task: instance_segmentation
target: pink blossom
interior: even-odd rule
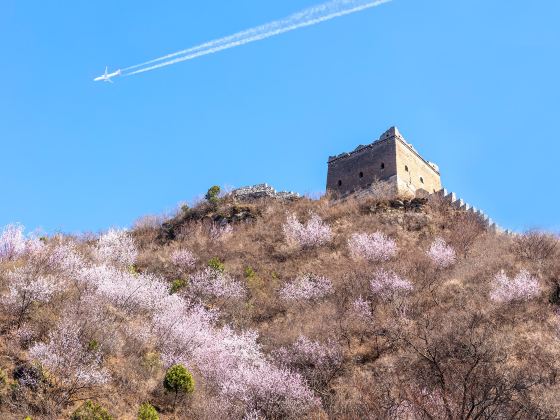
[[[307,274],[302,276],[301,276],[283,286],[279,293],[281,298],[286,301],[317,300],[332,294],[334,291],[331,281],[325,277]]]
[[[427,253],[430,258],[435,265],[439,268],[443,269],[448,267],[454,264],[456,260],[456,253],[454,249],[450,246],[441,238],[436,238],[432,245]]]
[[[376,232],[372,234],[358,233],[352,235],[348,242],[350,252],[353,258],[362,258],[371,261],[388,261],[396,255],[397,251],[397,247],[395,241],[388,237],[383,232]]]
[[[92,292],[100,296],[107,302],[129,313],[141,311],[152,311],[159,307],[169,294],[169,289],[167,283],[155,275],[149,274],[134,275],[127,271],[121,270],[111,266],[100,265],[100,266],[87,267],[80,271],[79,282],[94,290]]]
[[[52,276],[43,276],[39,275],[29,266],[22,266],[7,274],[8,286],[8,295],[2,298],[1,303],[11,309],[16,317],[18,326],[20,326],[33,303],[44,303],[50,301],[54,293],[61,289],[58,281]]]
[[[340,368],[343,360],[341,347],[333,342],[322,343],[310,340],[306,337],[300,336],[297,341],[290,346],[282,348],[274,353],[275,359],[284,366],[293,370],[301,373],[313,388],[320,388],[326,386]]]
[[[112,229],[99,238],[96,250],[96,257],[102,262],[127,267],[132,265],[136,259],[138,253],[133,240],[128,231]]]
[[[184,249],[174,250],[171,256],[171,262],[176,266],[182,270],[189,270],[194,267],[196,263],[196,259],[192,252],[188,250]]]
[[[366,320],[371,319],[371,306],[370,302],[364,299],[361,296],[355,300],[352,304],[352,311],[354,315],[361,319]]]
[[[69,277],[76,276],[83,267],[85,263],[82,257],[78,252],[74,244],[69,243],[67,244],[58,244],[54,246],[42,246],[37,248],[30,254],[29,263],[33,265],[38,271],[45,272],[58,272],[58,274]]]
[[[211,268],[207,268],[192,275],[189,281],[189,290],[196,296],[214,298],[237,299],[244,297],[246,293],[246,291],[242,284],[234,279],[226,273]]]
[[[332,240],[332,231],[330,227],[322,221],[318,215],[312,213],[310,218],[306,224],[299,222],[295,214],[288,215],[287,221],[283,226],[283,230],[288,242],[304,248],[311,248],[324,245]]]
[[[83,388],[106,384],[110,378],[108,372],[103,368],[100,349],[88,348],[87,344],[80,341],[81,330],[78,326],[63,321],[57,328],[50,333],[48,342],[35,344],[29,351],[30,357],[39,361],[43,366],[47,367],[52,374],[56,375],[57,380],[62,387],[66,388],[66,392],[71,394]]]
[[[24,234],[24,226],[17,224],[4,226],[4,229],[0,235],[0,262],[12,260],[17,258],[23,255],[27,252],[35,248],[36,240],[27,240]]]
[[[514,301],[526,301],[532,299],[540,294],[540,287],[538,279],[532,276],[528,271],[524,270],[520,271],[512,280],[505,273],[503,269],[502,271],[495,275],[490,294],[490,299],[497,302],[504,303]]]
[[[233,231],[233,227],[229,224],[222,225],[216,224],[212,224],[212,225],[209,232],[209,236],[211,240],[216,241],[224,239],[231,235]]]
[[[306,385],[301,375],[284,368],[279,368],[267,363],[255,366],[248,366],[238,371],[234,381],[228,381],[222,393],[230,400],[244,402],[247,407],[252,407],[256,411],[261,413],[266,418],[297,418],[315,408],[320,407],[320,401]]]
[[[371,290],[373,294],[379,296],[384,300],[389,300],[399,295],[408,293],[413,290],[412,284],[406,279],[400,277],[395,272],[382,269],[378,269],[370,283]]]

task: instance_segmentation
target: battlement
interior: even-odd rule
[[[375,181],[387,181],[393,184],[398,193],[415,195],[422,190],[427,193],[433,193],[441,189],[439,166],[423,158],[413,146],[405,140],[397,127],[391,127],[372,143],[367,145],[360,145],[352,151],[329,157],[328,164],[327,189],[340,195],[349,194],[368,187]]]

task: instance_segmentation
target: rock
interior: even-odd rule
[[[233,197],[239,200],[252,200],[264,198],[271,198],[288,200],[292,200],[300,198],[300,195],[294,192],[286,192],[284,191],[278,192],[272,187],[265,183],[266,184],[258,184],[253,186],[243,187],[232,191],[231,194]]]

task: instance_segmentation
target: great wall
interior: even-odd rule
[[[438,166],[422,157],[412,144],[408,143],[396,127],[392,127],[369,145],[360,145],[352,151],[329,157],[326,191],[336,200],[376,195],[375,187],[381,183],[388,185],[393,195],[419,197],[438,196],[454,208],[477,215],[489,230],[510,235],[514,233],[499,226],[481,210],[467,203],[452,192],[448,192],[442,185]],[[230,195],[240,200],[247,200],[263,198],[271,198],[292,200],[302,197],[294,192],[279,192],[266,183],[234,189]]]

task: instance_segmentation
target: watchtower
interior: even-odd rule
[[[396,193],[404,195],[418,195],[436,192],[442,189],[438,165],[424,159],[411,144],[407,143],[396,127],[390,127],[379,139],[368,145],[360,145],[354,151],[330,157],[328,163],[327,190],[343,196],[370,187],[375,181],[386,181],[393,185]]]

